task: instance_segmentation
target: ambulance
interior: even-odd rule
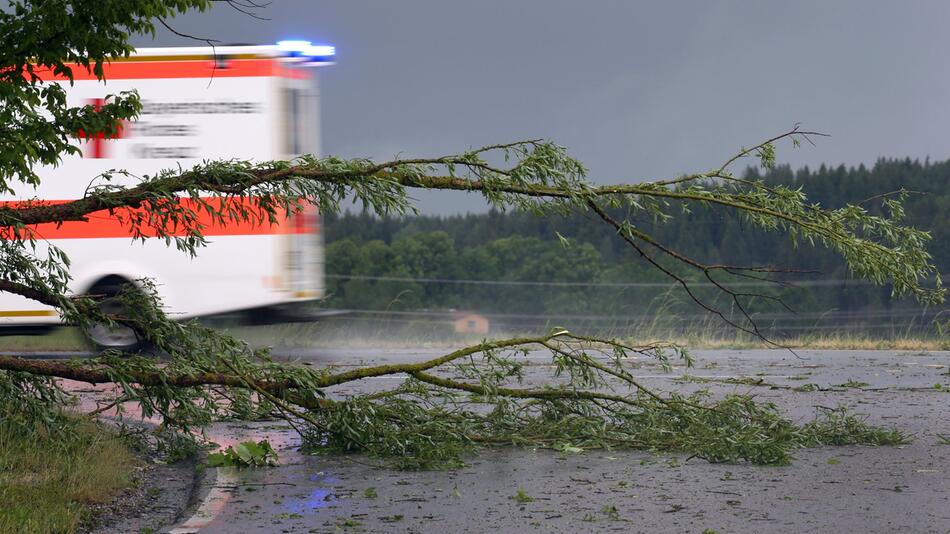
[[[58,166],[40,168],[41,184],[36,187],[20,186],[15,195],[0,196],[0,203],[34,199],[56,202],[82,198],[89,188],[105,183],[133,186],[142,178],[166,169],[187,169],[204,161],[236,158],[255,161],[285,160],[304,153],[320,155],[318,68],[334,64],[335,48],[302,41],[283,41],[273,45],[138,49],[131,57],[116,59],[104,66],[105,84],[81,66],[73,67],[74,84],[50,74],[44,83],[61,83],[66,90],[69,106],[102,105],[108,95],[135,89],[144,105],[137,120],[125,125],[115,137],[77,131],[77,140],[84,154],[65,157]],[[176,319],[230,314],[254,321],[288,317],[294,310],[323,296],[323,254],[319,220],[315,210],[306,210],[277,224],[248,222],[222,224],[202,219],[207,244],[193,258],[157,237],[134,241],[126,225],[106,212],[92,213],[86,221],[39,225],[33,229],[41,247],[52,244],[65,252],[71,261],[71,293],[113,296],[123,285],[153,281],[168,315]],[[56,310],[16,295],[0,292],[0,333],[24,333],[61,323]],[[88,335],[98,347],[130,349],[139,344],[131,329],[96,327]],[[108,183],[101,176],[113,169],[129,171],[130,176],[114,175]],[[102,305],[107,312],[117,312],[118,300],[107,298]]]

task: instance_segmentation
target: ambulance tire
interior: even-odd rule
[[[104,324],[98,324],[90,327],[86,334],[87,338],[100,352],[108,350],[120,350],[126,352],[140,352],[146,344],[132,328],[118,325],[111,327]],[[100,311],[111,314],[122,314],[124,310],[123,305],[117,296],[124,286],[131,283],[123,277],[113,275],[104,278],[95,283],[87,293],[94,295],[102,295],[106,296],[99,302]]]

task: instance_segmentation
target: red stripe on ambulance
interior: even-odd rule
[[[279,223],[270,223],[266,213],[250,199],[205,199],[206,202],[227,202],[232,210],[246,210],[249,214],[248,220],[230,221],[216,221],[199,203],[191,199],[182,198],[179,202],[183,209],[193,212],[196,218],[191,228],[198,228],[203,236],[269,235],[302,234],[318,232],[319,219],[312,208],[288,217],[284,211],[278,214]],[[132,221],[148,212],[146,208],[139,209],[123,208],[112,211],[104,210],[89,214],[86,221],[69,221],[61,223],[46,223],[26,227],[29,234],[38,239],[135,238]],[[44,200],[27,202],[0,202],[0,206],[13,207],[38,206],[49,206],[65,203],[69,200]],[[183,237],[189,235],[188,228],[184,227],[165,228],[165,234],[174,237]],[[143,225],[139,229],[142,237],[157,237],[161,234],[154,228]]]

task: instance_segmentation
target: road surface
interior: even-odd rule
[[[811,382],[829,391],[798,392],[764,386],[701,384],[716,391],[754,392],[762,400],[774,401],[796,419],[812,417],[816,406],[848,406],[877,425],[894,426],[914,435],[913,443],[898,447],[831,447],[796,451],[792,465],[780,467],[714,464],[680,455],[618,450],[563,455],[554,451],[504,448],[484,451],[457,471],[402,472],[372,466],[373,460],[360,456],[306,456],[297,452],[293,432],[270,424],[217,424],[212,433],[223,444],[268,436],[280,446],[281,467],[255,470],[220,469],[206,486],[199,504],[181,521],[174,532],[497,532],[720,532],[950,532],[950,447],[939,435],[950,436],[949,352],[907,353],[876,351],[799,351],[800,359],[786,351],[743,350],[739,351],[698,351],[694,377],[754,377],[770,384],[795,387]],[[412,360],[443,353],[432,349],[412,350],[325,350],[283,355],[319,364],[349,365]],[[684,370],[679,368],[668,374],[646,365],[634,371],[655,388],[694,388],[700,385],[677,382]],[[374,389],[399,379],[381,378],[360,387]],[[533,500],[524,503],[514,498],[520,490]],[[533,353],[528,357],[543,365],[543,356]]]

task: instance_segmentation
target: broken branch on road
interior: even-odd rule
[[[369,366],[340,372],[277,363],[242,342],[194,323],[177,323],[166,318],[151,280],[117,295],[124,313],[103,314],[96,295],[68,295],[68,258],[53,246],[44,258],[37,255],[35,224],[82,220],[102,210],[124,222],[134,239],[161,238],[194,256],[206,244],[197,212],[207,212],[217,223],[276,221],[313,203],[325,212],[335,211],[346,198],[354,198],[379,215],[412,212],[411,189],[438,189],[478,193],[495,208],[525,210],[545,217],[574,212],[592,214],[644,259],[676,283],[701,307],[741,331],[777,345],[762,334],[744,303],[755,298],[782,300],[776,295],[740,293],[711,274],[716,272],[765,280],[783,288],[782,267],[708,264],[668,248],[635,225],[633,215],[646,215],[661,221],[690,206],[712,204],[737,211],[755,226],[785,233],[794,241],[821,245],[840,254],[856,276],[891,285],[895,294],[911,294],[924,303],[943,300],[944,288],[925,284],[935,272],[926,247],[930,235],[902,224],[899,216],[874,215],[855,205],[831,210],[808,204],[803,192],[733,177],[727,168],[741,157],[756,156],[764,166],[774,165],[774,142],[816,135],[796,128],[740,153],[713,171],[664,181],[600,186],[587,182],[583,165],[553,143],[536,140],[488,146],[449,156],[376,162],[304,156],[289,162],[216,161],[183,170],[167,170],[126,189],[107,182],[89,188],[82,199],[53,205],[35,201],[0,207],[3,265],[0,269],[0,290],[56,307],[63,320],[87,330],[97,324],[123,324],[168,357],[165,362],[112,350],[88,361],[33,361],[0,355],[0,401],[4,415],[30,426],[66,404],[59,379],[114,385],[116,409],[132,402],[145,417],[161,417],[163,428],[191,437],[217,418],[246,414],[248,402],[293,424],[310,450],[366,453],[390,459],[399,468],[455,466],[480,446],[509,444],[567,451],[601,448],[631,448],[682,452],[711,461],[788,462],[795,447],[829,443],[899,443],[906,439],[900,432],[874,428],[854,416],[834,411],[820,413],[814,422],[798,425],[785,418],[775,406],[739,394],[716,398],[703,391],[689,395],[646,388],[627,369],[632,355],[691,365],[687,351],[675,345],[634,346],[621,340],[591,338],[556,329],[546,336],[487,341],[418,363]],[[345,396],[334,391],[379,376],[403,376],[402,384],[389,390]],[[526,377],[524,357],[529,351],[544,351],[551,357],[550,375]],[[712,295],[693,290],[697,278],[712,282]],[[899,214],[899,199],[887,198],[892,213]],[[729,319],[726,308],[739,309],[741,320]],[[234,202],[251,209],[229,209]]]
[[[560,329],[546,336],[485,342],[418,363],[372,366],[336,373],[316,372],[303,367],[275,366],[260,354],[255,365],[230,363],[231,373],[186,373],[173,361],[165,363],[137,356],[117,361],[108,356],[86,361],[34,361],[0,355],[0,369],[95,383],[116,383],[124,401],[149,405],[166,421],[187,429],[203,422],[185,417],[190,406],[204,404],[222,413],[228,409],[216,393],[220,387],[248,390],[258,395],[257,401],[271,404],[303,434],[305,449],[347,453],[362,452],[381,457],[404,469],[458,466],[480,446],[509,444],[567,450],[631,448],[682,452],[714,462],[743,461],[766,464],[788,463],[794,448],[849,440],[842,432],[862,436],[857,442],[872,444],[901,443],[906,438],[898,432],[878,430],[847,414],[832,412],[801,427],[784,418],[773,405],[756,403],[750,396],[730,395],[716,400],[703,391],[689,396],[656,392],[635,381],[626,368],[634,355],[652,358],[667,366],[675,362],[689,366],[692,360],[682,347],[659,345],[636,347],[617,341],[576,336]],[[403,383],[386,391],[346,396],[334,394],[333,389],[378,376],[404,376]],[[549,373],[543,376],[526,376],[524,357],[540,350],[549,353],[552,365],[531,370]],[[285,376],[300,372],[294,380]]]

